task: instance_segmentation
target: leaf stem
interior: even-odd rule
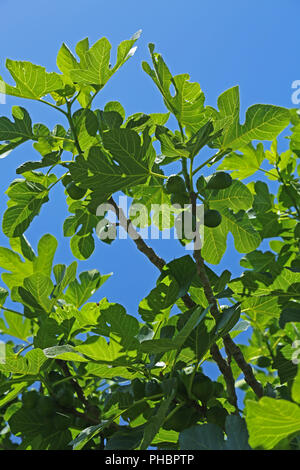
[[[16,314],[20,316],[24,319],[25,318],[26,320],[26,317],[22,313],[9,308],[5,307],[2,305],[0,305],[0,310],[2,309],[9,312]],[[38,323],[37,321],[32,318],[33,319],[29,319],[32,321],[36,323]]]
[[[192,173],[193,176],[201,169],[207,165],[209,163],[215,158],[221,155],[225,151],[218,151],[218,152],[209,158],[203,163],[196,168]]]
[[[45,104],[55,109],[60,112],[66,116],[67,116],[67,112],[55,105],[49,102],[42,99],[38,99],[37,101],[41,103]]]

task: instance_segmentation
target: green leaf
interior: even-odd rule
[[[112,423],[109,421],[105,422],[100,423],[102,424],[91,426],[87,428],[86,428],[77,435],[75,439],[74,439],[69,443],[73,448],[73,450],[80,450],[92,439],[96,436],[108,426]]]
[[[16,383],[11,385],[11,389],[5,394],[3,398],[0,398],[0,408],[1,408],[6,405],[11,401],[15,399],[22,391],[24,388],[28,386],[27,382],[19,382],[21,383]]]
[[[10,203],[8,208],[4,214],[3,219],[2,226],[4,234],[10,238],[20,236],[23,234],[28,227],[35,216],[38,215],[42,205],[49,200],[47,188],[41,184],[28,181],[13,183],[6,192],[10,199]]]
[[[300,404],[300,367],[298,367],[298,371],[293,383],[292,388],[292,396],[293,400],[299,404]]]
[[[4,247],[0,247],[0,267],[6,270],[11,272],[9,273],[2,273],[2,279],[11,290],[15,286],[22,285],[25,277],[30,276],[33,272],[32,263],[27,260],[26,262],[23,262],[18,254],[9,249]]]
[[[239,153],[235,153],[233,152],[226,156],[225,157],[220,165],[219,164],[218,170],[225,170],[232,171],[231,175],[233,178],[244,179],[248,178],[258,171],[265,157],[263,145],[262,143],[259,143],[255,149],[251,142],[247,146],[239,149]]]
[[[253,140],[268,140],[272,141],[289,123],[290,119],[290,115],[287,109],[271,105],[267,105],[259,104],[251,106],[246,113],[245,123],[242,126],[239,121],[240,107],[239,87],[236,86],[226,91],[218,97],[218,102],[219,112],[212,112],[214,123],[220,121],[221,125],[230,118],[231,123],[225,127],[221,137],[214,142],[213,146],[224,150],[229,148],[233,150],[244,148],[247,144]]]
[[[4,323],[3,319],[0,319],[0,329],[1,333],[5,333],[11,336],[13,336],[21,340],[26,341],[28,337],[32,336],[31,325],[31,321],[26,318],[16,314],[12,312],[7,311],[3,314],[8,327]]]
[[[171,403],[174,398],[175,394],[175,387],[171,392],[166,398],[162,400],[158,409],[155,413],[146,424],[144,431],[143,439],[140,446],[140,450],[147,450],[150,445],[162,426],[166,417],[169,408]]]
[[[27,109],[17,106],[12,106],[12,115],[14,119],[14,122],[10,121],[7,117],[0,117],[0,140],[8,140],[10,141],[16,139],[24,138],[27,140],[33,138],[32,127],[32,122],[30,116],[26,110]]]
[[[102,379],[114,379],[117,377],[121,377],[124,379],[132,380],[136,377],[137,373],[129,370],[126,367],[118,366],[117,367],[104,364],[100,364],[89,362],[86,366],[86,368],[88,375],[99,377]]]
[[[181,432],[179,436],[179,440],[180,450],[224,450],[224,437],[223,432],[220,427],[211,423],[206,424],[193,426]]]
[[[67,267],[64,265],[58,265],[54,266],[53,271],[55,278],[57,283],[52,293],[52,297],[59,298],[62,294],[65,289],[69,284],[75,280],[76,276],[77,267],[77,263],[75,260],[71,265]]]
[[[235,306],[228,307],[222,310],[222,312],[220,318],[217,322],[216,327],[216,334],[217,334],[222,337],[223,336],[227,334],[235,325],[239,320],[241,311],[241,309],[240,305],[233,305]]]
[[[220,211],[222,218],[221,224],[217,227],[213,228],[205,227],[204,234],[204,243],[202,251],[202,255],[207,262],[214,264],[218,264],[226,250],[226,245],[227,235],[230,230],[233,236],[236,250],[240,253],[248,253],[256,249],[259,245],[261,240],[259,235],[251,224],[251,221],[244,211],[240,211],[236,214],[227,208],[223,207]]]
[[[10,240],[10,244],[13,250],[18,253],[22,255],[25,259],[25,260],[32,261],[34,260],[36,256],[34,251],[32,247],[24,235],[20,236],[22,237],[15,237],[11,239]]]
[[[34,99],[38,99],[43,97],[51,92],[59,89],[63,87],[63,83],[59,75],[55,73],[47,73],[44,67],[38,66],[28,62],[14,61],[7,58],[6,66],[17,85],[15,87],[5,84],[5,92],[6,94],[23,98]]]
[[[38,244],[38,255],[35,259],[33,263],[33,268],[34,272],[40,272],[46,276],[50,277],[52,270],[53,259],[58,245],[58,243],[55,237],[49,234],[45,234],[40,240]]]
[[[60,153],[55,151],[50,153],[49,153],[44,156],[43,157],[41,161],[29,161],[24,163],[16,169],[16,173],[19,174],[23,174],[23,173],[37,169],[39,169],[54,165],[60,161]]]
[[[143,219],[142,224],[140,214],[138,214],[138,219],[139,227],[144,227],[152,224],[151,222],[161,230],[171,228],[174,222],[174,217],[170,210],[170,195],[166,193],[164,187],[158,184],[159,185],[147,186],[143,185],[135,186],[132,190],[133,198],[132,205],[139,204],[143,205],[147,209],[147,213]],[[132,209],[130,208],[129,216],[134,225],[136,225],[134,218],[135,214],[132,213]],[[148,216],[152,209],[153,213],[151,220]]]
[[[209,310],[208,306],[204,311],[202,307],[198,306],[192,312],[188,320],[180,331],[174,336],[173,340],[178,349],[182,347],[188,337],[193,330],[195,328],[202,323],[202,322],[206,316]]]
[[[253,200],[253,196],[247,186],[239,181],[235,180],[228,188],[220,190],[211,190],[205,192],[205,199],[209,204],[209,208],[219,210],[223,208],[230,208],[235,211],[246,210],[252,207]]]
[[[158,448],[160,448],[164,449],[165,444],[168,443],[177,444],[178,442],[179,433],[175,431],[171,430],[165,430],[161,427],[159,431],[156,435],[152,443],[154,446],[158,446]]]
[[[97,331],[101,333],[102,335],[112,337],[119,342],[127,350],[139,348],[139,343],[136,337],[139,331],[139,324],[137,319],[132,316],[127,314],[125,309],[121,305],[107,302],[104,298],[99,304],[100,315],[98,318],[98,327]]]
[[[80,273],[79,278],[80,282],[76,279],[70,283],[68,289],[64,295],[64,299],[71,304],[78,308],[86,302],[104,283],[112,274],[102,275],[96,270],[91,270]]]
[[[276,354],[275,361],[274,359],[273,367],[277,369],[279,378],[281,384],[283,384],[294,379],[297,375],[297,364],[293,361],[294,353],[298,351],[290,344],[283,345],[281,344],[277,349]]]
[[[85,46],[84,50],[80,45],[80,63],[75,65],[73,58],[68,53],[68,64],[66,60],[66,52],[64,49],[64,62],[63,67],[65,71],[69,71],[69,75],[75,84],[76,83],[91,85],[96,85],[102,88],[116,71],[134,54],[135,50],[133,47],[140,35],[140,31],[138,31],[130,40],[124,41],[118,46],[117,59],[115,66],[110,68],[110,56],[111,46],[108,40],[104,37],[99,40],[89,49]],[[79,56],[79,48],[77,52]],[[68,68],[70,67],[75,67],[72,69]],[[62,64],[61,59],[59,64]]]
[[[93,253],[95,246],[95,242],[93,236],[93,232],[101,218],[90,212],[82,200],[74,202],[73,199],[69,207],[69,211],[75,214],[66,218],[63,225],[64,236],[73,237],[70,244],[73,255],[78,259],[86,259]]]
[[[177,346],[172,339],[164,338],[160,338],[158,339],[154,339],[146,340],[141,343],[140,350],[145,353],[152,354],[158,354],[168,352],[177,349]]]
[[[228,415],[226,419],[225,426],[227,436],[227,440],[225,442],[225,450],[249,450],[251,449],[248,443],[249,436],[245,420],[239,416],[233,415]]]
[[[66,345],[56,346],[49,347],[44,349],[43,352],[46,358],[57,359],[59,359],[67,361],[88,362],[88,360],[71,346],[67,344]]]
[[[64,75],[69,76],[70,69],[71,70],[76,68],[78,64],[76,59],[65,43],[63,43],[58,53],[57,58],[57,65],[59,69]]]
[[[22,406],[9,420],[9,425],[13,433],[17,434],[21,433],[22,439],[21,449],[40,450],[44,449],[47,450],[59,450],[68,449],[68,444],[72,437],[71,432],[66,429],[57,429],[55,426],[55,420],[51,421],[42,419],[35,409],[27,409]]]
[[[0,155],[2,155],[2,158],[19,145],[33,138],[32,126],[32,122],[30,117],[28,113],[24,108],[17,106],[12,106],[12,115],[14,119],[14,122],[10,121],[7,117],[0,117],[0,141],[5,141],[4,145],[0,145]]]
[[[11,351],[7,348],[6,356],[4,364],[0,364],[0,371],[5,372],[10,372],[14,374],[20,374],[25,376],[30,375],[37,375],[46,360],[46,358],[42,350],[38,348],[31,350],[24,356],[19,356],[11,353]]]
[[[176,117],[183,126],[187,126],[195,132],[208,120],[203,117],[204,103],[204,95],[199,84],[190,82],[190,78],[188,74],[183,74],[172,77],[170,72],[161,55],[154,52],[154,45],[149,43],[149,48],[154,68],[153,70],[145,61],[142,65],[144,70],[152,79],[164,97],[164,102],[167,107]],[[175,89],[175,94],[173,97],[170,90],[172,84]]]
[[[200,325],[203,321],[209,309],[204,310],[200,306],[192,310],[188,319],[184,325],[175,335],[172,339],[167,338],[153,339],[147,340],[142,342],[140,348],[143,352],[152,353],[162,353],[167,352],[173,350],[180,350],[184,344],[187,340],[192,331]]]
[[[242,301],[241,306],[242,312],[255,324],[261,327],[265,327],[272,322],[274,318],[279,317],[280,313],[280,309],[277,297],[270,296],[254,297],[253,296]]]
[[[187,255],[182,257],[175,259],[163,266],[160,277],[159,276],[159,281],[163,279],[166,275],[170,275],[176,280],[178,284],[180,289],[177,297],[183,297],[188,291],[192,282],[196,275],[196,266],[194,262],[190,256]]]
[[[126,365],[129,359],[128,351],[125,353],[124,349],[121,345],[114,341],[112,341],[108,344],[104,337],[96,337],[94,336],[89,338],[83,343],[74,348],[79,352],[100,363],[106,364],[110,364],[114,363],[117,365]]]
[[[161,318],[169,317],[168,316],[171,308],[174,304],[178,298],[179,292],[179,288],[177,283],[172,276],[165,276],[158,284],[148,295],[147,297],[140,302],[139,307],[139,313],[142,317],[144,321],[149,322],[155,321]]]
[[[264,252],[256,250],[248,254],[240,260],[240,265],[245,268],[254,270],[259,272],[268,270],[269,272],[276,269],[275,254],[270,252]]]
[[[37,272],[24,279],[24,288],[33,296],[37,303],[41,306],[43,310],[49,313],[51,311],[53,303],[50,299],[50,295],[53,290],[53,284],[50,277],[46,276],[40,272]]]
[[[74,113],[72,117],[74,124],[77,139],[80,147],[83,152],[87,150],[92,146],[97,144],[98,140],[96,136],[98,129],[98,121],[96,115],[91,110],[87,109],[79,109]],[[72,135],[73,139],[76,136]]]
[[[282,329],[284,328],[286,323],[291,322],[300,322],[300,307],[295,301],[294,305],[292,304],[288,305],[287,307],[282,310],[280,317],[279,324]]]
[[[104,108],[104,112],[111,112],[118,113],[121,117],[124,122],[125,118],[125,111],[122,105],[117,101],[111,101],[107,103],[106,103]]]
[[[0,305],[3,306],[7,297],[9,294],[7,290],[1,287],[0,288]]]
[[[160,141],[161,147],[161,153],[165,156],[171,158],[172,160],[176,160],[180,157],[189,157],[190,153],[185,146],[178,137],[165,127],[161,126],[156,126],[155,133],[155,137]]]
[[[81,260],[85,260],[89,258],[92,254],[94,250],[95,246],[94,238],[93,238],[92,234],[87,234],[89,235],[82,236],[74,235],[71,240],[70,244],[71,250],[73,254],[77,259]]]
[[[109,438],[105,447],[105,451],[118,450],[124,450],[137,449],[138,445],[139,445],[142,438],[142,430],[137,428],[135,429],[130,429],[123,428],[122,430],[118,431]]]
[[[98,147],[92,147],[89,151],[86,161],[80,154],[76,159],[75,163],[70,164],[69,168],[74,181],[80,183],[82,187],[92,189],[95,197],[99,203],[108,199],[110,195],[117,191],[141,184],[146,182],[151,173],[151,169],[154,162],[155,152],[148,136],[144,136],[143,144],[139,135],[134,131],[126,129],[114,129],[105,133],[103,137],[104,147],[111,152],[112,159]]]
[[[246,420],[250,438],[249,439],[250,447],[269,450],[274,448],[276,444],[285,438],[300,430],[300,407],[293,403],[283,400],[266,397],[264,397],[257,402],[250,400],[246,402]]]

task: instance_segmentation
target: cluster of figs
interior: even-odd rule
[[[232,185],[232,178],[228,172],[218,171],[207,177],[201,176],[198,179],[196,183],[198,194],[205,195],[209,191],[226,189]],[[168,177],[166,184],[166,190],[170,195],[172,205],[178,204],[182,206],[190,204],[190,195],[187,189],[184,179],[179,175],[172,175]],[[204,220],[204,225],[211,228],[221,225],[222,217],[219,211],[211,209],[209,209],[208,204],[205,203]]]

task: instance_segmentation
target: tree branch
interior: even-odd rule
[[[114,207],[117,216],[119,220],[120,224],[132,239],[136,245],[139,251],[141,251],[150,261],[153,264],[161,271],[163,267],[167,262],[161,258],[156,254],[152,248],[148,246],[140,235],[135,229],[130,219],[127,219],[125,215],[123,210],[118,206],[112,197],[107,201]]]
[[[82,389],[78,383],[73,377],[70,381],[74,389],[79,400],[80,400],[87,408],[89,404],[88,401],[85,397]],[[69,370],[67,363],[63,360],[57,359],[56,362],[60,367],[65,377],[72,377],[72,375]]]
[[[240,369],[244,372],[245,380],[259,398],[263,396],[263,388],[261,384],[257,381],[254,375],[251,367],[246,361],[240,348],[234,343],[229,334],[226,334],[223,339],[225,349],[229,354],[233,356]],[[212,305],[211,310],[212,315],[217,318],[219,314],[216,298],[214,296],[206,271],[204,261],[201,255],[201,250],[195,250],[194,257],[196,262],[197,270],[198,275],[202,283],[204,290],[205,295],[209,303]]]
[[[166,261],[159,257],[152,248],[148,246],[140,235],[135,229],[130,219],[127,219],[123,211],[116,203],[111,196],[109,203],[114,207],[121,226],[125,229],[136,245],[139,251],[141,251],[149,260],[153,264],[161,271],[166,263]],[[218,366],[220,371],[223,375],[226,383],[229,397],[229,401],[235,408],[238,413],[237,399],[235,389],[235,382],[233,377],[231,368],[223,358],[218,347],[215,343],[210,349],[211,354]],[[187,308],[192,308],[196,305],[189,295],[185,294],[182,299]]]

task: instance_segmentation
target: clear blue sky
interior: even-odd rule
[[[138,52],[112,79],[97,99],[96,105],[102,108],[107,101],[119,100],[129,114],[141,111],[148,113],[164,111],[162,100],[148,77],[141,69],[141,60],[149,60],[147,45],[150,41],[156,44],[156,49],[163,54],[173,73],[190,73],[192,81],[198,81],[206,95],[206,103],[216,106],[217,96],[232,85],[240,84],[242,115],[251,104],[262,102],[291,107],[291,83],[300,77],[300,66],[298,57],[300,0],[214,0],[206,1],[158,0],[146,1],[59,0],[43,1],[37,0],[17,1],[1,0],[0,55],[0,75],[8,80],[9,76],[5,69],[5,59],[28,60],[46,67],[48,71],[56,70],[56,55],[63,41],[73,50],[78,41],[88,36],[91,44],[104,35],[110,40],[115,54],[116,47],[121,40],[128,38],[141,27],[143,33],[138,43]],[[136,314],[139,301],[153,288],[158,272],[136,249],[133,243],[129,241],[115,241],[110,247],[96,241],[95,253],[88,261],[79,263],[80,270],[96,268],[105,273],[113,271],[114,275],[99,292],[99,296],[107,296],[109,300],[122,303],[131,314]],[[55,262],[70,263],[73,259],[69,246],[69,239],[62,239],[62,222],[68,214],[62,189],[57,188],[37,219],[33,223],[26,235],[34,247],[43,233],[53,233],[60,243]],[[5,159],[0,160],[1,194],[15,177],[15,168],[25,161],[38,159],[39,155],[29,143],[13,152]],[[46,122],[50,128],[58,122],[66,124],[56,112],[40,104],[8,97],[6,105],[0,105],[0,115],[10,116],[11,107],[16,104],[26,106],[34,122]],[[159,254],[169,260],[187,253],[177,241],[160,240],[152,243]],[[236,275],[240,272],[239,257],[229,249],[217,271],[228,268]],[[6,195],[0,198],[1,217],[6,207]],[[0,235],[0,245],[8,246],[6,238]]]

